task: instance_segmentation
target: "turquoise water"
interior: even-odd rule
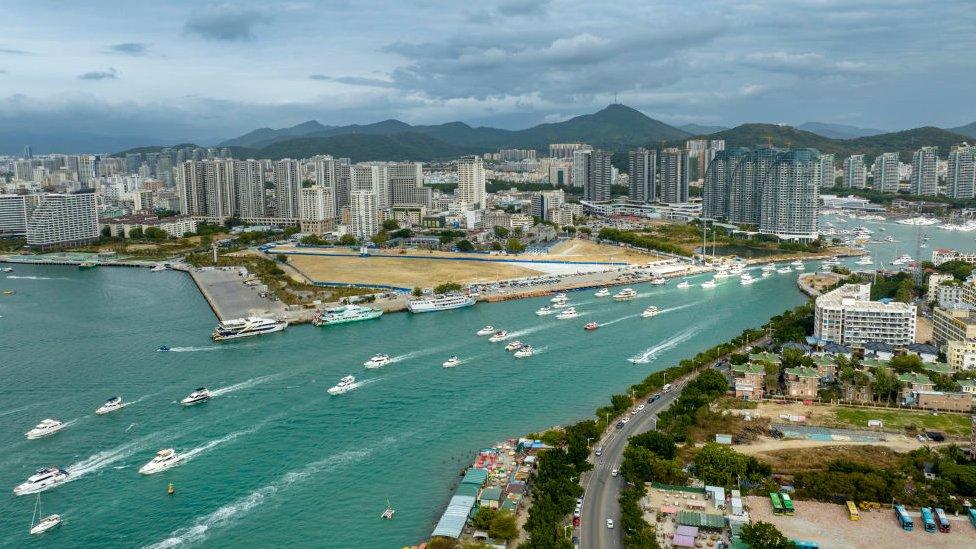
[[[480,447],[514,436],[581,419],[633,382],[803,301],[792,276],[777,275],[745,288],[731,279],[714,289],[636,286],[642,297],[624,304],[593,298],[590,291],[569,294],[583,316],[566,322],[532,314],[546,299],[515,301],[427,315],[389,314],[376,321],[325,328],[298,325],[278,334],[216,345],[207,337],[216,320],[190,280],[180,273],[114,267],[82,271],[69,267],[15,265],[13,276],[0,275],[0,288],[18,292],[0,302],[0,547],[208,546],[399,547],[425,539],[448,501],[458,473]],[[26,534],[35,497],[14,497],[9,490],[43,465],[67,466],[75,480],[42,494],[44,511],[63,515],[62,527],[34,540]],[[507,329],[544,352],[519,361],[473,333],[487,323]],[[186,464],[148,478],[136,472],[159,449],[168,447],[192,456]],[[22,434],[48,416],[71,422],[68,428],[48,439],[29,441]],[[206,404],[184,409],[176,402],[201,384],[218,393]],[[331,398],[324,390],[350,372],[363,383],[356,391]],[[134,403],[120,412],[96,417],[93,412],[105,399],[118,393]],[[364,371],[360,363],[379,351],[398,358],[383,370]],[[398,513],[392,522],[379,519],[389,497]],[[651,303],[664,310],[659,316],[643,320],[638,314]],[[466,362],[445,370],[440,363],[454,353]],[[581,330],[588,320],[605,324],[594,333]],[[179,352],[157,353],[159,345],[175,346]],[[175,484],[176,496],[164,493],[169,482]]]

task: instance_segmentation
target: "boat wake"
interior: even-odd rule
[[[541,331],[550,329],[558,325],[554,323],[546,323],[519,330],[517,330],[509,333],[503,340],[507,340],[520,337]],[[584,315],[580,312],[580,316]]]
[[[690,303],[673,307],[672,307],[659,310],[658,314],[662,314],[676,311],[688,308],[697,305],[697,303]]]
[[[61,277],[50,277],[27,275],[23,276],[13,275],[7,275],[6,278],[9,279],[37,280],[70,280],[72,279]]]
[[[262,376],[254,378],[229,386],[216,389],[211,391],[211,395],[215,397],[224,395],[265,383],[275,378],[280,377],[276,374],[272,375]]]
[[[224,443],[229,442],[241,436],[251,434],[257,431],[261,425],[257,425],[248,429],[237,431],[216,439],[210,441],[200,446],[187,451],[181,454],[186,463],[203,453],[215,447]]]
[[[230,347],[214,346],[210,346],[196,347],[190,346],[192,347],[175,347],[169,348],[169,350],[164,352],[201,352],[216,351]]]
[[[111,449],[102,451],[67,467],[69,474],[66,482],[70,482],[100,470],[132,455],[148,447],[150,442],[156,438],[159,433],[154,433],[136,439]]]
[[[601,327],[610,325],[626,320],[638,317],[641,313],[636,313],[605,322],[597,324]]]
[[[370,455],[374,450],[367,448],[339,453],[309,464],[299,470],[288,472],[272,482],[206,515],[197,518],[192,525],[175,530],[165,539],[157,543],[147,546],[147,549],[166,549],[204,541],[212,531],[227,527],[243,518],[253,510],[272,498],[278,493],[317,474],[333,471],[347,464],[362,460]]]
[[[675,336],[647,349],[640,354],[627,359],[634,364],[645,364],[657,357],[657,355],[678,345],[690,339],[702,331],[701,327],[694,327],[681,332]]]
[[[376,382],[382,379],[378,377],[376,378],[367,379],[358,381],[352,385],[352,389],[358,389],[362,387]]]
[[[34,405],[27,405],[22,407],[9,410],[2,412],[0,412],[0,417],[24,411],[32,407]]]

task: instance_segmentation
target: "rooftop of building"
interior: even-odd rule
[[[750,374],[765,374],[765,369],[763,365],[749,362],[744,364],[736,365],[732,366],[732,371],[737,374],[745,375]]]
[[[788,376],[795,376],[801,378],[819,378],[818,372],[815,368],[803,367],[798,367],[794,368],[787,368],[784,373]]]
[[[929,385],[933,383],[927,375],[915,372],[911,372],[898,375],[898,380],[904,383],[909,383],[915,385]]]
[[[755,362],[767,362],[773,364],[777,364],[781,363],[781,358],[774,353],[766,352],[759,353],[753,353],[749,355],[749,360]]]
[[[818,307],[856,307],[861,310],[909,312],[915,310],[915,305],[893,301],[882,302],[869,300],[871,284],[846,284],[834,290],[818,297],[816,301]]]

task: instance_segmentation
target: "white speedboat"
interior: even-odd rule
[[[32,535],[39,535],[57,526],[61,523],[61,518],[59,514],[54,514],[44,517],[41,508],[40,495],[39,493],[32,516],[29,532]]]
[[[680,289],[685,289],[690,288],[691,284],[686,280],[682,281],[675,286]]]
[[[543,316],[550,315],[554,313],[554,311],[551,307],[547,306],[544,306],[534,312],[538,316]]]
[[[565,293],[559,293],[550,299],[551,302],[556,303],[561,301],[565,302],[568,299]]]
[[[139,473],[146,475],[161,472],[180,464],[183,462],[184,458],[175,452],[173,448],[169,448],[158,451],[154,458],[145,464],[139,469]]]
[[[664,277],[656,276],[650,280],[650,284],[655,285],[665,285],[667,281]]]
[[[776,272],[782,274],[787,274],[792,272],[793,271],[791,267],[789,266],[785,266],[781,268],[778,268]]]
[[[735,263],[730,266],[729,270],[729,274],[734,276],[740,274],[744,271],[745,265],[741,263]]]
[[[281,321],[273,319],[258,317],[243,318],[230,320],[221,322],[214,330],[211,337],[215,341],[223,341],[266,334],[284,330],[288,324],[286,321]]]
[[[513,355],[516,358],[524,358],[533,356],[534,352],[533,348],[529,344],[516,351]]]
[[[761,270],[763,273],[775,271],[777,269],[776,268],[775,264],[769,263],[762,266]]]
[[[869,256],[862,256],[862,257],[858,259],[855,263],[858,265],[872,265],[873,261],[871,257]]]
[[[802,261],[798,259],[791,262],[790,265],[797,268],[801,268],[804,266]]]
[[[625,288],[613,296],[613,300],[617,301],[630,300],[637,298],[637,292],[630,288]]]
[[[610,295],[610,290],[607,288],[601,288],[601,289],[596,292],[595,291],[594,297],[603,298],[601,297],[606,297]]]
[[[765,278],[772,276],[772,271],[763,271],[761,274],[762,277]]]
[[[754,278],[750,273],[746,272],[740,276],[740,285],[749,285],[755,283],[758,279]]]
[[[116,396],[109,399],[95,411],[96,414],[103,415],[124,408],[128,403],[123,402],[122,397]]]
[[[732,275],[729,271],[723,268],[716,271],[713,276],[714,279],[723,279],[731,277]]]
[[[893,265],[904,265],[910,263],[914,261],[912,257],[907,254],[902,254],[890,263]]]
[[[13,489],[15,495],[23,495],[37,493],[44,491],[64,482],[69,478],[69,472],[58,467],[47,467],[39,469],[24,482]]]
[[[562,311],[557,315],[556,314],[556,319],[563,320],[577,318],[579,317],[579,313],[572,307]]]
[[[441,365],[445,368],[451,368],[456,366],[461,363],[460,362],[459,358],[456,356],[452,356],[446,361]]]
[[[659,313],[658,307],[651,305],[644,310],[641,314],[641,318],[647,318],[655,316]]]
[[[179,402],[183,405],[188,406],[193,405],[207,401],[212,397],[211,392],[205,387],[200,387],[193,391],[186,397]]]
[[[717,285],[714,279],[700,283],[700,287],[704,289],[708,289],[715,288]]]
[[[485,336],[490,335],[495,332],[495,328],[490,325],[488,325],[483,328],[477,331],[476,334],[478,336]]]
[[[157,264],[150,269],[151,272],[159,272],[167,270],[167,269],[166,265],[162,264]]]
[[[508,331],[502,330],[497,332],[489,338],[489,342],[493,343],[498,342],[505,340],[508,336]]]
[[[514,340],[505,346],[505,351],[516,351],[523,347],[522,341],[518,340]]]
[[[9,273],[13,272],[13,269],[8,267],[0,269],[0,271],[1,271],[5,273]]]
[[[552,309],[561,309],[565,308],[569,305],[568,301],[561,301],[554,303],[548,308]]]
[[[331,395],[336,395],[343,394],[352,390],[355,388],[356,381],[355,377],[351,375],[341,378],[338,384],[328,389],[327,393]]]
[[[66,425],[64,422],[53,419],[44,419],[35,427],[26,433],[26,438],[33,440],[52,435],[63,429]]]
[[[368,369],[376,369],[381,368],[386,365],[390,363],[391,359],[388,355],[384,354],[377,354],[370,358],[370,359],[363,363],[363,366]]]

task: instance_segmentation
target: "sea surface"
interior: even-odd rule
[[[533,315],[547,298],[478,305],[469,309],[420,315],[388,314],[377,320],[326,328],[296,325],[280,333],[217,345],[208,338],[216,320],[190,279],[182,273],[111,267],[81,271],[73,267],[14,265],[15,273],[0,274],[0,289],[14,289],[14,296],[0,296],[0,489],[0,547],[400,547],[426,539],[449,499],[459,474],[480,448],[514,436],[590,417],[593,410],[649,373],[667,367],[803,301],[792,275],[775,275],[747,287],[730,278],[711,291],[697,285],[710,276],[693,277],[691,289],[638,285],[639,299],[621,303],[595,298],[592,290],[569,293],[582,317],[564,321]],[[62,526],[40,537],[27,535],[36,496],[14,496],[10,490],[38,468],[51,464],[69,469],[72,481],[41,494],[43,512],[62,514]],[[473,332],[490,323],[542,351],[520,361]],[[187,463],[163,473],[144,477],[136,471],[160,449],[171,447],[188,456]],[[932,246],[972,247],[973,235],[926,228]],[[70,424],[51,438],[27,441],[23,433],[49,416]],[[216,393],[211,402],[187,408],[177,402],[200,385]],[[357,376],[359,387],[346,395],[328,396],[325,391],[347,373]],[[132,405],[103,417],[93,412],[105,399],[120,394]],[[393,356],[395,362],[380,370],[365,370],[360,364],[379,351]],[[888,261],[906,250],[893,243],[873,250],[876,258]],[[397,511],[393,521],[379,519],[388,498]],[[464,363],[452,369],[441,368],[441,363],[455,353]],[[638,314],[651,303],[662,312],[646,320]],[[914,234],[914,229],[888,224],[891,235]],[[602,324],[595,332],[583,332],[582,325],[592,320]],[[170,482],[177,493],[166,494]]]

